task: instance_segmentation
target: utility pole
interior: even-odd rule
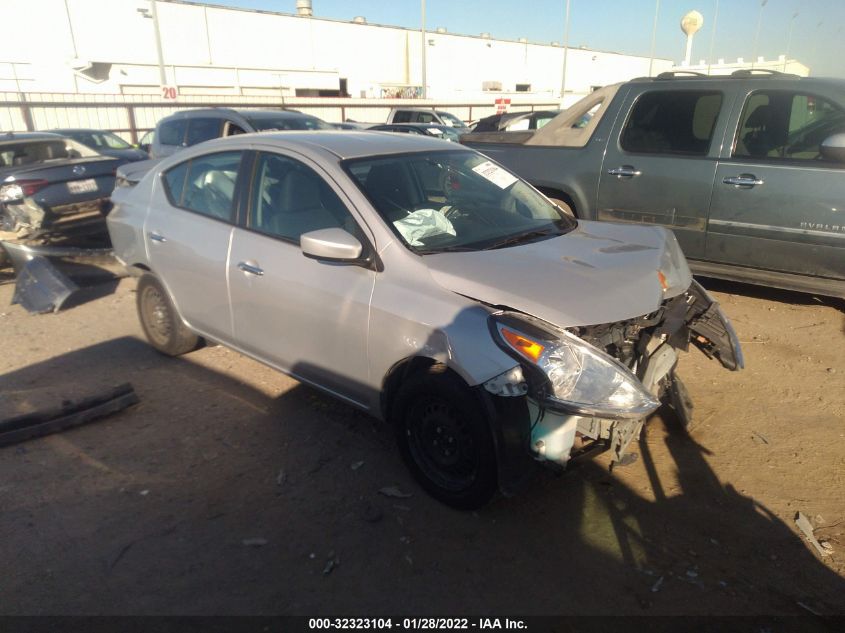
[[[751,68],[753,69],[757,61],[758,53],[758,44],[762,21],[763,10],[769,0],[761,0],[754,40],[754,50],[752,60]]]
[[[785,57],[783,66],[783,70],[785,73],[787,66],[788,62],[794,23],[799,14],[798,12],[794,12],[790,20],[786,48]]]
[[[421,52],[422,74],[422,95],[423,99],[427,99],[427,69],[426,65],[427,59],[426,24],[426,0],[421,0]]]
[[[656,0],[655,12],[654,15],[652,36],[650,54],[648,77],[652,76],[653,68],[653,64],[655,52],[656,38],[658,22],[658,18],[660,5],[660,0]]]
[[[157,9],[157,0],[150,0],[155,39],[161,86],[164,86],[168,84],[166,77],[163,60],[163,56]]]
[[[564,102],[565,97],[566,81],[568,55],[569,41],[570,13],[570,0],[566,0],[565,13],[565,18],[563,62],[561,85],[561,91],[560,95],[561,101],[561,107],[565,107]]]
[[[713,54],[715,37],[718,17],[719,7],[719,0],[716,0],[715,5],[714,17],[710,41],[710,44],[708,58],[708,65],[707,74],[709,75],[711,72],[711,68],[713,61]]]

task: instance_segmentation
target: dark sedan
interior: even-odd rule
[[[381,131],[416,134],[436,137],[445,140],[458,142],[462,132],[446,125],[432,124],[420,124],[406,123],[404,124],[387,124],[377,125],[367,128],[369,131]]]
[[[108,131],[95,129],[73,128],[51,130],[51,132],[70,138],[103,155],[123,159],[128,162],[146,160],[150,157],[146,152],[134,147],[117,135]]]
[[[75,235],[105,232],[104,218],[110,207],[110,195],[114,187],[116,168],[126,161],[101,155],[74,140],[50,133],[10,133],[0,136],[0,240],[41,238],[56,235]]]

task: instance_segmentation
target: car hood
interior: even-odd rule
[[[644,315],[655,311],[663,301],[688,289],[692,279],[688,266],[673,234],[660,227],[649,227],[581,221],[575,230],[555,238],[516,246],[483,251],[426,255],[424,259],[435,281],[448,290],[491,305],[505,307],[526,313],[561,327],[583,326],[614,322]],[[658,271],[672,284],[667,291],[663,291]]]

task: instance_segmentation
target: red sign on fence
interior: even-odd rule
[[[511,98],[496,98],[494,102],[496,106],[496,114],[501,114],[506,113],[511,103]]]

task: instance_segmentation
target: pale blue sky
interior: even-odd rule
[[[757,53],[771,59],[785,53],[790,22],[794,25],[789,55],[810,66],[814,75],[845,76],[845,0],[766,0]],[[472,34],[489,32],[495,36],[510,39],[525,37],[536,42],[563,41],[565,0],[427,0],[427,28],[443,26],[453,33]],[[571,0],[570,46],[584,45],[602,50],[649,55],[656,0]],[[694,37],[693,62],[708,58],[717,0],[660,0],[656,55],[678,61],[683,58],[685,41],[679,25],[681,17],[694,8],[704,15],[704,28]],[[754,39],[762,0],[718,0],[719,9],[713,51],[713,57],[752,59],[754,51]],[[420,28],[420,0],[313,0],[314,16],[348,20],[358,15],[366,16],[368,22]],[[296,0],[207,0],[209,4],[215,4],[294,13]]]

